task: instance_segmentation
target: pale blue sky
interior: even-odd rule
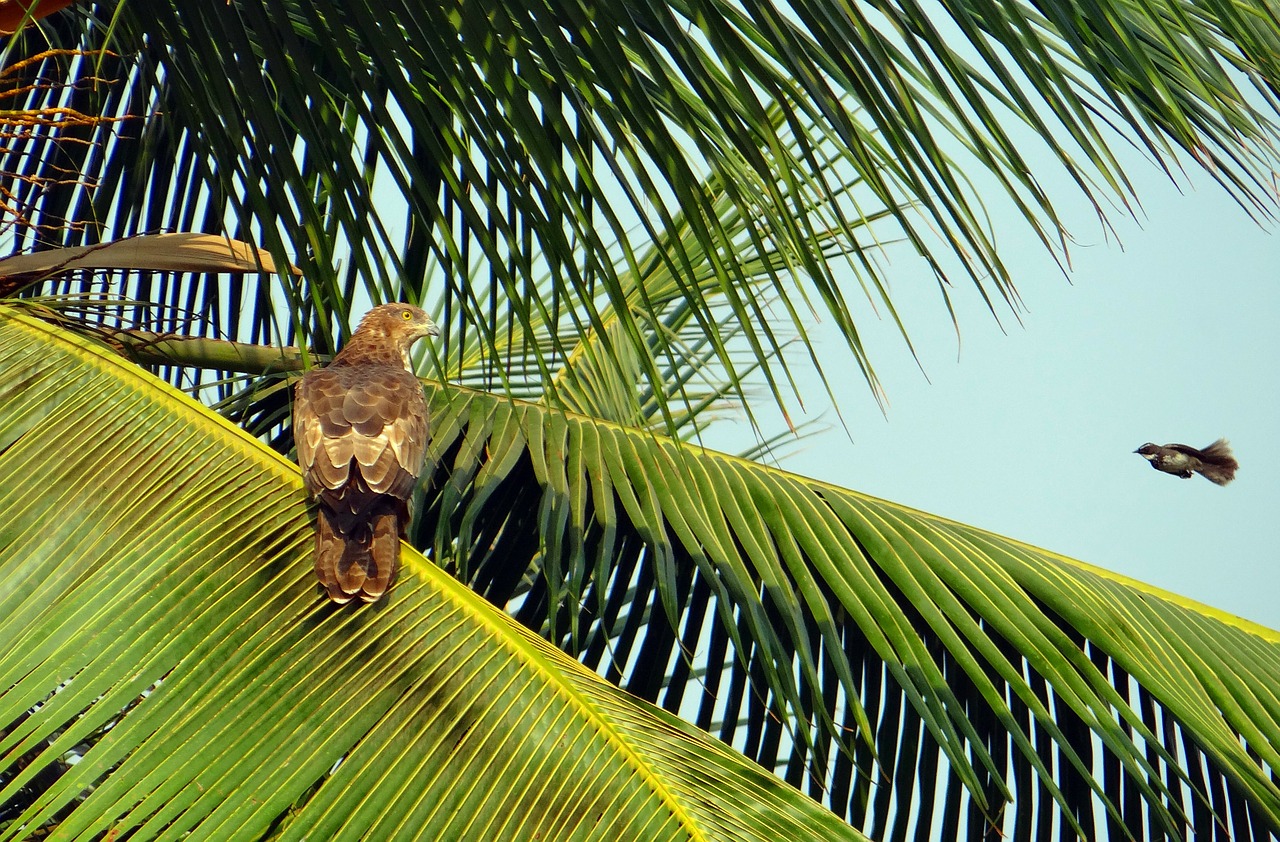
[[[861,322],[890,401],[887,418],[880,413],[861,378],[853,374],[836,391],[853,441],[837,424],[782,461],[787,469],[1014,537],[1162,587],[1272,627],[1280,629],[1280,567],[1274,545],[1280,510],[1280,235],[1256,224],[1208,177],[1196,172],[1181,194],[1165,175],[1135,156],[1130,170],[1146,212],[1141,222],[1111,214],[1124,246],[1107,240],[1087,204],[1060,182],[1051,186],[1077,241],[1069,284],[1036,239],[1012,217],[994,223],[1026,307],[1021,324],[1002,310],[1003,334],[972,286],[955,289],[961,332],[957,341],[932,277],[904,251],[890,268],[894,295],[931,382],[926,381],[889,323]],[[1234,484],[1220,488],[1197,476],[1187,481],[1156,472],[1132,450],[1147,441],[1204,446],[1220,436],[1228,437],[1242,466]],[[797,422],[823,411],[825,397],[814,383],[805,387],[807,416],[792,409]],[[834,354],[840,339],[832,334],[821,342]]]

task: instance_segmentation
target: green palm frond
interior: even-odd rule
[[[1120,835],[1135,803],[1164,829],[1222,823],[1280,827],[1280,792],[1269,776],[1280,740],[1280,636],[1155,589],[975,529],[661,437],[450,387],[433,390],[432,486],[416,540],[492,602],[510,603],[516,617],[632,691],[709,729],[869,831],[910,809],[935,828],[984,814],[999,826],[1064,820],[1087,839],[1103,826]],[[92,809],[126,810],[153,828],[248,807],[233,796],[257,774],[272,774],[285,793],[251,811],[268,823],[362,743],[341,740],[329,751],[298,748],[299,732],[284,724],[268,733],[304,755],[284,786],[266,748],[240,742],[254,700],[283,698],[252,718],[294,707],[329,722],[335,674],[379,687],[377,715],[352,725],[362,735],[399,708],[394,701],[424,663],[400,610],[420,611],[455,590],[429,568],[412,567],[391,608],[352,616],[317,607],[306,566],[307,520],[292,468],[217,424],[123,363],[14,315],[5,319],[4,417],[0,462],[11,520],[0,537],[8,590],[0,610],[15,643],[1,664],[7,801],[73,745],[92,743],[64,787],[47,790],[28,815],[50,817],[101,776]],[[188,741],[205,748],[210,772],[177,773],[162,760]],[[368,674],[384,647],[407,672]],[[233,441],[213,455],[196,446],[216,428]],[[72,455],[49,440],[81,430]],[[134,743],[179,726],[170,743]],[[146,792],[115,792],[113,777]],[[481,669],[476,686],[505,680]]]
[[[1065,236],[1023,145],[1029,129],[1097,207],[1136,200],[1112,148],[1130,142],[1171,173],[1193,158],[1253,215],[1272,216],[1280,26],[1269,0],[867,2],[450,4],[309,2],[135,3],[78,4],[7,41],[5,57],[41,56],[11,69],[6,105],[29,111],[57,107],[84,119],[0,131],[0,234],[17,251],[162,231],[228,232],[302,268],[305,279],[165,271],[98,281],[58,280],[20,294],[110,302],[122,324],[232,352],[329,354],[366,304],[393,298],[432,303],[447,335],[424,370],[465,385],[433,388],[432,472],[411,538],[446,570],[598,673],[721,738],[874,836],[1080,835],[1262,838],[1280,833],[1280,635],[1095,568],[916,511],[680,443],[724,396],[740,398],[753,366],[785,414],[799,359],[821,374],[831,365],[807,333],[815,317],[833,322],[872,390],[878,385],[858,329],[871,309],[899,323],[883,247],[911,249],[934,270],[949,307],[952,278],[970,277],[993,310],[1018,305],[982,201],[1012,202],[1046,245]],[[14,641],[0,656],[0,838],[55,816],[65,834],[247,827],[289,835],[341,815],[412,824],[430,813],[434,831],[611,835],[568,781],[610,779],[602,800],[646,792],[636,822],[671,815],[689,835],[828,836],[833,817],[679,723],[601,686],[478,604],[430,565],[414,564],[386,610],[345,614],[315,607],[305,573],[305,512],[288,466],[140,374],[15,314],[0,317],[0,639]],[[236,380],[213,356],[169,375],[286,452],[287,378]],[[546,772],[536,791],[473,775],[490,745],[518,745],[494,775]],[[543,693],[566,702],[513,735],[503,715]],[[703,790],[751,803],[747,828],[721,828]],[[458,705],[475,698],[494,716],[469,729]],[[405,761],[394,733],[422,735]],[[544,759],[553,732],[572,749]],[[373,652],[389,652],[394,670],[372,669]],[[351,710],[349,690],[369,690],[367,706]]]
[[[1086,839],[1106,824],[1119,839],[1127,800],[1139,799],[1166,830],[1209,821],[1224,787],[1263,827],[1280,828],[1280,789],[1267,771],[1280,762],[1280,633],[1245,623],[1196,603],[1032,547],[863,495],[645,433],[455,389],[442,389],[433,398],[433,451],[439,487],[415,542],[459,563],[459,574],[495,603],[512,603],[515,616],[634,692],[686,715],[767,766],[775,765],[851,819],[863,814],[882,779],[914,781],[918,765],[893,754],[909,729],[933,780],[954,776],[977,807],[998,814],[1005,799],[1013,799],[1009,822],[1033,821],[1055,801]],[[768,711],[737,724],[743,703]],[[1039,805],[1015,788],[1040,788]],[[934,807],[952,821],[959,803]]]
[[[392,603],[374,611],[341,611],[317,600],[307,561],[312,532],[295,467],[203,408],[106,351],[5,308],[0,323],[0,495],[9,514],[0,530],[0,633],[8,643],[0,654],[0,839],[26,839],[42,826],[56,838],[128,833],[133,838],[221,837],[396,838],[409,831],[429,838],[858,839],[863,837],[817,804],[697,729],[601,681],[412,552]]]
[[[138,279],[117,298],[201,304],[219,338],[332,350],[344,325],[369,302],[442,290],[446,344],[473,346],[494,363],[518,347],[520,380],[536,372],[547,391],[575,336],[605,336],[611,318],[645,376],[656,383],[677,349],[667,340],[650,347],[641,325],[661,320],[660,301],[634,295],[622,276],[651,277],[655,265],[675,283],[732,384],[741,380],[716,308],[728,308],[776,401],[784,405],[795,390],[777,330],[787,327],[818,362],[806,332],[812,313],[831,318],[869,382],[875,382],[856,324],[864,317],[850,292],[860,282],[875,307],[890,303],[887,270],[873,257],[878,241],[900,240],[946,278],[969,275],[990,303],[1018,301],[992,239],[976,179],[997,184],[1047,245],[1064,236],[1020,139],[1030,130],[1098,207],[1134,199],[1112,147],[1131,142],[1172,172],[1192,156],[1255,214],[1273,213],[1274,105],[1280,29],[1266,0],[1111,2],[1086,10],[1074,3],[975,2],[922,5],[914,2],[738,4],[709,0],[577,4],[243,3],[102,4],[100,22],[82,8],[47,20],[17,39],[19,55],[45,45],[116,50],[94,60],[51,56],[21,77],[72,82],[72,90],[42,85],[20,104],[31,109],[56,103],[124,119],[97,129],[67,129],[81,144],[44,134],[20,135],[6,144],[0,166],[42,238],[73,241],[164,229],[231,231],[304,268],[305,285],[171,277]],[[760,308],[747,264],[772,251],[763,275],[779,314]],[[41,191],[38,179],[70,171],[78,179]],[[506,389],[504,367],[494,364],[484,388]],[[13,230],[15,246],[33,242],[27,229]],[[726,206],[746,225],[725,226]]]

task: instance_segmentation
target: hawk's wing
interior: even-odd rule
[[[423,463],[428,422],[421,384],[410,372],[387,365],[352,365],[309,371],[297,384],[294,408],[294,434],[299,462],[307,489],[336,508],[345,500],[356,512],[366,504],[369,492],[409,498]],[[353,457],[358,469],[358,477],[351,474]]]

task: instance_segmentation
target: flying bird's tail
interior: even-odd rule
[[[393,583],[398,569],[400,546],[399,509],[404,508],[401,501],[392,499],[379,502],[359,515],[335,511],[322,504],[318,508],[315,560],[315,572],[333,602],[346,603],[357,597],[367,604],[378,600]]]
[[[1212,482],[1219,485],[1225,485],[1233,480],[1239,464],[1233,456],[1226,440],[1220,439],[1200,451],[1202,465],[1199,469],[1199,473]]]

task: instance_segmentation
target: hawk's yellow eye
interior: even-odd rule
[[[413,316],[412,312],[408,310],[402,311],[402,316],[405,321],[412,320]]]

